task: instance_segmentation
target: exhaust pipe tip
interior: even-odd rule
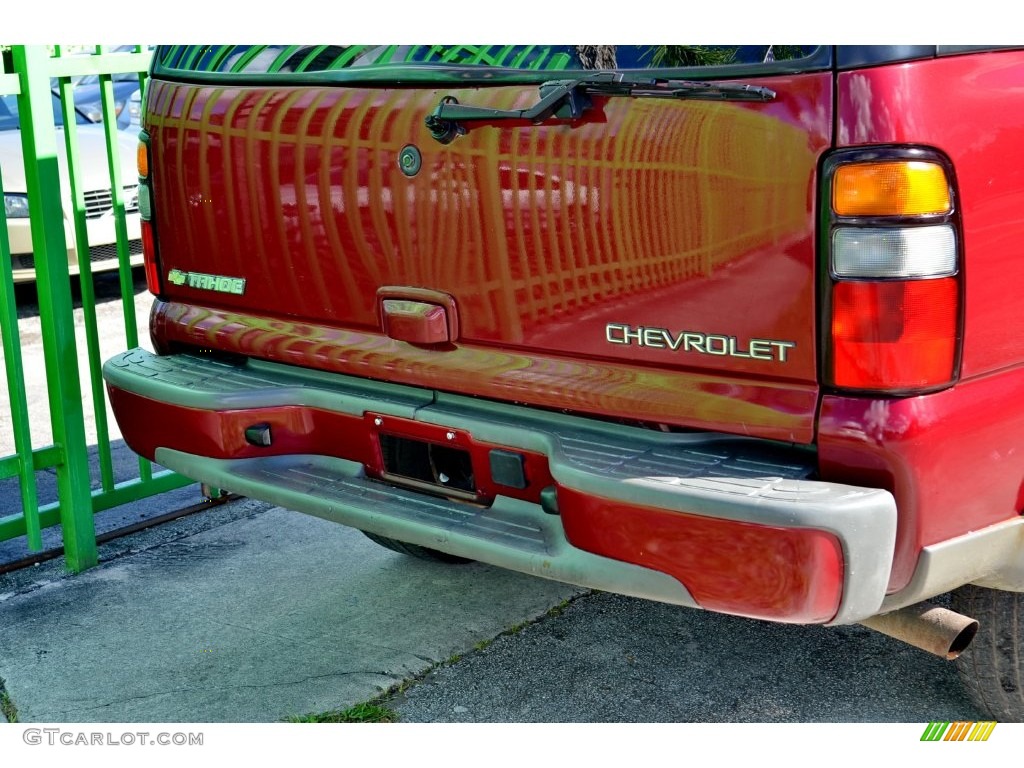
[[[978,621],[943,607],[927,603],[921,603],[892,612],[872,617],[860,622],[867,627],[948,660],[956,659],[970,644],[979,629]]]
[[[963,651],[965,651],[973,640],[979,629],[979,622],[971,618],[969,622],[953,640],[946,654],[946,658],[950,660],[956,659]]]

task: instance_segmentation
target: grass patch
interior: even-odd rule
[[[456,664],[463,658],[463,654],[456,653],[447,659],[433,664],[418,674],[393,685],[372,699],[344,710],[331,711],[323,713],[287,717],[286,722],[306,723],[395,722],[399,720],[399,714],[382,704],[403,694],[409,687],[421,681],[438,669]],[[496,637],[477,642],[474,646],[474,652],[480,652],[486,649],[500,637],[517,634],[530,626],[548,618],[560,616],[575,600],[595,592],[591,590],[562,601],[537,619],[528,620],[512,626],[499,633]]]
[[[6,690],[4,680],[0,677],[0,711],[9,723],[18,723],[19,721],[17,709]]]
[[[388,708],[372,702],[364,702],[342,710],[328,711],[328,712],[287,718],[287,722],[302,723],[389,723],[398,721],[398,714]]]
[[[566,599],[561,602],[547,611],[546,616],[551,617],[556,617],[562,615],[572,602],[572,599]]]

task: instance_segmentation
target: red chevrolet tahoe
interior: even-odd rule
[[[235,46],[161,46],[154,55],[139,151],[140,199],[154,350],[127,350],[104,366],[109,394],[125,439],[135,451],[201,482],[345,524],[400,552],[454,562],[474,560],[591,588],[774,622],[867,625],[957,661],[971,697],[992,719],[1024,720],[1024,321],[1024,50],[971,46]]]

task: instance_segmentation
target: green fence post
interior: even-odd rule
[[[18,103],[24,153],[33,247],[37,272],[37,290],[54,442],[61,451],[62,461],[56,468],[61,521],[67,567],[76,573],[98,563],[83,406],[74,330],[74,321],[60,185],[58,160],[49,72],[49,53],[44,46],[12,46],[13,60],[22,85]]]
[[[94,408],[101,487],[106,491],[113,490],[115,483],[106,412],[105,391],[100,373],[102,362],[100,349],[95,290],[90,260],[82,257],[79,261],[80,276],[79,281],[86,344],[87,364],[87,377],[90,381]],[[66,150],[68,177],[71,194],[71,210],[74,223],[76,249],[79,254],[89,253],[88,235],[80,159],[76,132],[65,130],[63,139]],[[57,79],[63,120],[65,126],[76,124],[76,119],[71,78],[66,76]],[[60,46],[55,46],[56,56],[60,55]]]
[[[41,528],[38,512],[38,500],[34,472],[29,416],[25,386],[23,359],[21,352],[16,302],[13,280],[13,272],[6,221],[6,217],[0,216],[0,330],[11,412],[17,472],[28,546],[37,552],[42,549]],[[0,180],[0,197],[3,197],[3,186]],[[6,477],[5,473],[0,470],[0,478]]]

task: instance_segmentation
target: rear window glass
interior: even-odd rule
[[[817,46],[772,45],[696,46],[674,45],[620,46],[553,45],[290,45],[158,46],[154,62],[154,72],[232,73],[242,75],[321,73],[349,70],[368,70],[397,66],[433,66],[463,68],[494,68],[523,71],[542,71],[668,69],[738,65],[759,65],[813,60],[821,49]]]

